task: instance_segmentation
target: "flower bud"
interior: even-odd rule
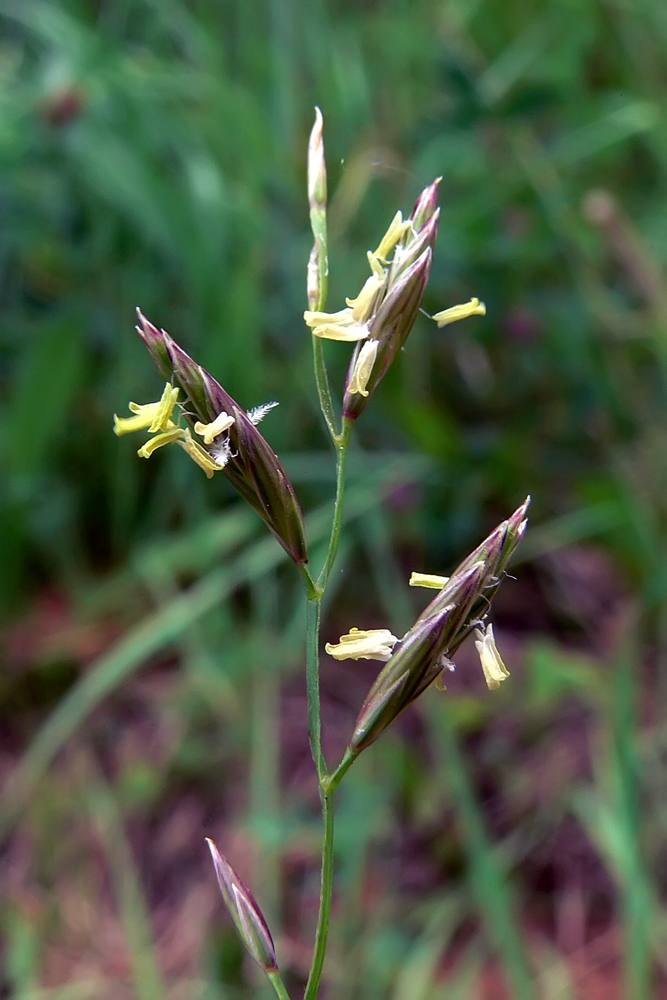
[[[487,607],[495,594],[502,580],[505,567],[523,536],[527,525],[526,513],[531,500],[530,495],[518,509],[506,520],[501,523],[460,565],[456,572],[460,572],[473,563],[482,560],[486,567],[486,574],[483,586],[483,597]],[[441,599],[446,592],[446,587],[436,599]]]
[[[328,271],[327,244],[327,179],[323,137],[323,119],[320,109],[315,107],[316,118],[310,136],[308,150],[308,194],[311,226],[314,238],[314,243],[309,259],[307,271],[307,294],[310,311],[319,309],[326,297],[326,287]]]
[[[278,970],[273,939],[262,913],[251,892],[222,855],[210,839],[206,838],[212,857],[218,882],[224,901],[235,924],[241,940],[250,954],[268,975]]]
[[[184,393],[186,417],[195,431],[219,432],[221,414],[226,414],[224,440],[219,441],[216,436],[208,447],[196,441],[187,440],[188,450],[193,458],[206,469],[208,462],[213,469],[222,469],[247,502],[256,510],[281,544],[296,563],[307,563],[307,549],[301,510],[294,490],[279,459],[247,414],[207,371],[195,363],[163,329],[159,331],[138,310],[139,324],[137,328],[161,374],[168,381],[172,381]]]
[[[436,212],[438,205],[438,188],[442,178],[438,177],[434,182],[422,191],[417,200],[410,218],[412,222],[414,230],[419,233]]]
[[[310,134],[308,149],[308,196],[311,210],[325,210],[327,201],[327,178],[323,139],[323,118],[320,109],[315,107],[315,121]]]

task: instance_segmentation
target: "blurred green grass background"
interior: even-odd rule
[[[405,583],[411,569],[443,573],[530,492],[534,496],[530,534],[496,607],[498,642],[513,675],[500,693],[488,695],[465,649],[448,695],[433,692],[359,762],[341,789],[335,927],[325,978],[326,997],[405,1000],[584,998],[647,1000],[666,996],[667,517],[667,183],[667,7],[659,0],[46,0],[0,0],[0,586],[4,663],[0,678],[3,996],[26,1000],[267,996],[222,913],[202,837],[212,835],[252,886],[278,938],[279,957],[296,997],[307,970],[317,903],[319,831],[316,790],[306,740],[300,591],[281,550],[223,480],[209,481],[179,453],[137,461],[135,441],[112,437],[111,414],[158,396],[161,384],[133,327],[135,305],[180,341],[245,407],[279,399],[264,428],[303,498],[316,561],[327,530],[333,475],[311,373],[310,344],[302,319],[309,238],[304,153],[316,103],[323,109],[331,201],[331,309],[362,285],[366,259],[398,207],[408,212],[421,187],[441,174],[442,221],[426,308],[433,311],[478,295],[488,315],[438,332],[424,318],[360,424],[351,466],[348,528],[324,631],[330,641],[353,624],[404,629],[417,609]],[[374,670],[324,664],[324,720],[330,761],[340,752]],[[347,351],[331,344],[332,371],[342,379]]]

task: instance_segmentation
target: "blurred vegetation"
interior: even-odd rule
[[[132,327],[137,305],[213,372],[243,406],[280,399],[264,426],[304,501],[315,555],[327,529],[333,476],[311,373],[310,344],[302,321],[309,236],[305,190],[305,148],[316,102],[324,111],[331,194],[331,308],[339,308],[366,275],[365,252],[432,177],[442,175],[440,236],[425,308],[433,311],[478,295],[488,315],[438,332],[424,319],[359,425],[338,588],[324,629],[330,639],[355,623],[404,629],[415,609],[404,582],[410,569],[441,573],[530,492],[534,514],[515,582],[501,591],[497,634],[514,678],[498,695],[485,696],[464,650],[449,694],[430,696],[353,768],[341,796],[334,940],[326,977],[327,997],[408,1000],[667,996],[666,932],[667,462],[667,119],[667,9],[661,0],[225,0],[0,0],[0,423],[0,573],[5,661],[0,681],[3,771],[8,775],[0,821],[5,994],[17,999],[239,997],[263,990],[222,915],[202,836],[213,835],[253,887],[278,937],[279,956],[296,991],[307,969],[316,907],[319,824],[305,729],[300,591],[277,546],[219,476],[211,484],[179,453],[137,461],[135,441],[112,437],[111,414],[158,395],[160,381]],[[325,666],[325,724],[332,759],[344,744],[373,668]],[[334,343],[327,353],[341,378],[347,353]]]

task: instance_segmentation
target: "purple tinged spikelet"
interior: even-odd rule
[[[390,266],[388,282],[390,286],[422,255],[425,249],[429,247],[433,249],[437,235],[440,215],[439,207],[425,224],[411,239],[407,238],[404,245],[399,246]]]
[[[226,859],[218,850],[212,840],[206,838],[211,854],[218,882],[223,898],[243,943],[250,954],[268,975],[278,970],[274,943],[266,921],[250,890],[231,867]]]
[[[378,340],[377,354],[370,377],[366,385],[367,396],[348,390],[363,342],[358,343],[352,356],[348,372],[343,407],[344,416],[355,420],[363,410],[404,344],[418,313],[430,272],[432,252],[428,247],[423,253],[401,277],[385,298],[375,314],[369,321],[369,340]]]
[[[223,410],[235,419],[229,431],[229,448],[224,472],[244,498],[259,514],[284,548],[296,563],[306,563],[308,556],[301,510],[294,490],[278,457],[242,408],[205,369],[195,363],[164,330],[159,330],[137,309],[139,322],[137,330],[144,341],[162,377],[178,386],[186,396],[186,410],[193,410],[196,418],[204,424],[212,422]]]
[[[396,718],[402,711],[426,690],[442,671],[442,657],[447,655],[454,636],[475,600],[484,574],[484,565],[478,563],[459,575],[456,585],[450,589],[449,603],[436,605],[437,598],[416,622],[396,647],[391,657],[376,679],[368,694],[360,711],[349,747],[352,752],[358,752],[370,745]]]
[[[368,340],[378,340],[377,355],[366,387],[367,395],[348,391],[363,342],[358,343],[352,355],[348,372],[343,407],[344,417],[355,420],[362,412],[403,346],[416,320],[431,270],[433,247],[436,239],[439,217],[437,202],[437,180],[422,192],[410,217],[413,227],[397,246],[382,290],[378,297],[368,322]]]
[[[488,610],[490,602],[501,582],[505,567],[524,534],[527,522],[525,516],[531,499],[527,498],[511,517],[502,523],[460,564],[447,583],[424,610],[410,630],[395,647],[392,655],[374,682],[358,715],[348,749],[354,755],[369,746],[440,674],[444,665],[459,647],[478,621]]]
[[[420,231],[432,217],[436,212],[438,205],[438,190],[440,182],[443,178],[439,177],[422,191],[415,204],[411,217],[415,230]]]

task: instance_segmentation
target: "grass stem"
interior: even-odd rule
[[[336,444],[338,435],[334,410],[329,381],[324,358],[322,339],[313,335],[313,356],[315,377],[320,405],[332,441]]]
[[[323,791],[322,795],[324,822],[324,835],[322,857],[320,907],[312,964],[303,1000],[315,1000],[318,992],[325,957],[330,921],[333,889],[334,831],[333,791]]]
[[[324,565],[317,580],[317,585],[323,594],[337,555],[343,520],[343,509],[346,480],[347,450],[351,434],[355,423],[348,419],[344,419],[341,433],[336,440],[336,455],[337,459],[336,476],[336,490],[333,521],[328,550]]]
[[[275,972],[267,973],[267,977],[271,983],[279,999],[280,1000],[290,1000],[289,994],[286,988],[279,971],[276,970]]]
[[[320,783],[327,773],[327,769],[321,746],[321,721],[319,671],[319,632],[321,609],[321,594],[308,598],[306,622],[306,668],[309,740],[312,754]]]

